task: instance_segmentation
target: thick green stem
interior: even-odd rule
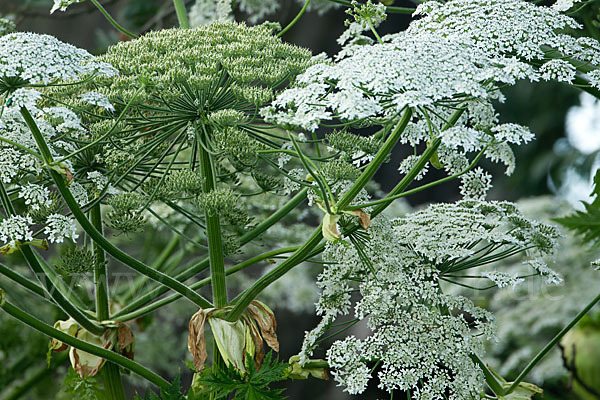
[[[101,321],[110,319],[110,310],[107,269],[105,253],[99,245],[95,241],[93,245],[94,261],[94,277],[97,319]],[[125,396],[118,365],[108,362],[102,367],[105,389],[110,399],[119,400],[125,400]],[[91,223],[99,232],[103,234],[103,230],[101,209],[99,203],[90,210],[90,217]]]
[[[556,344],[561,340],[563,336],[581,320],[600,300],[600,294],[598,294],[591,302],[587,304],[585,308],[578,313],[571,322],[564,327],[545,347],[537,354],[523,370],[511,385],[506,391],[506,394],[509,394],[516,389],[519,384],[527,375]]]
[[[73,216],[79,223],[88,236],[104,250],[118,261],[144,275],[181,294],[197,305],[204,308],[208,308],[213,305],[187,286],[167,275],[155,270],[129,255],[116,247],[109,241],[92,225],[75,200],[66,185],[63,176],[52,169],[49,170],[50,175]],[[35,121],[25,107],[21,107],[21,112],[36,141],[39,149],[47,165],[52,165],[52,158],[48,146]]]
[[[176,13],[180,27],[183,28],[189,28],[189,22],[185,5],[183,0],[173,0],[173,3],[175,7]]]
[[[300,191],[282,207],[266,219],[261,222],[251,231],[241,236],[239,239],[240,247],[250,242],[289,214],[289,212],[305,200],[307,195],[308,189],[305,188]],[[140,308],[152,301],[168,291],[164,287],[160,287],[146,294],[132,302],[115,314],[113,318],[119,318]],[[177,275],[175,278],[180,281],[185,281],[209,266],[209,259],[205,258],[200,261],[186,270]]]
[[[94,323],[61,292],[49,276],[45,273],[44,268],[40,264],[33,251],[29,246],[22,246],[20,250],[30,267],[46,291],[54,301],[64,312],[70,316],[81,326],[93,333],[98,335],[102,334],[106,329]],[[3,183],[0,181],[0,199],[7,214],[10,215],[17,215]]]
[[[119,354],[76,338],[52,327],[25,312],[4,299],[2,290],[0,288],[0,307],[7,313],[23,323],[44,334],[80,350],[103,358],[130,370],[144,378],[153,384],[163,389],[167,389],[170,385],[168,381],[138,363],[131,360]]]
[[[213,302],[216,308],[221,308],[227,306],[228,301],[226,287],[224,259],[220,221],[219,215],[207,209],[205,212],[206,226],[206,233],[208,244],[210,273],[211,279]],[[204,135],[198,135],[198,140],[203,142],[198,148],[200,165],[201,171],[204,179],[203,184],[203,192],[207,194],[216,190],[216,180],[213,160],[210,154],[206,150],[208,143],[206,135],[207,131],[204,129]]]

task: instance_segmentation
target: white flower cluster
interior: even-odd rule
[[[552,5],[552,9],[553,8],[558,11],[564,12],[570,10],[574,5],[574,4],[579,2],[582,0],[557,0],[555,4]]]
[[[50,194],[49,190],[45,187],[41,185],[37,184],[30,183],[20,187],[18,195],[19,198],[23,198],[25,200],[25,204],[33,210],[39,210],[42,208],[47,207],[51,205]]]
[[[79,236],[77,233],[77,226],[72,218],[58,214],[52,214],[47,219],[45,224],[44,233],[48,236],[48,240],[52,243],[62,243],[66,237],[75,242]]]
[[[33,241],[33,232],[29,229],[33,222],[30,217],[18,216],[11,216],[0,221],[0,240],[11,247],[15,246],[17,241]]]
[[[454,272],[462,270],[467,266],[472,267],[483,264],[473,265],[467,261],[470,257],[485,254],[493,261],[497,259],[493,254],[500,254],[505,251],[515,254],[527,250],[532,260],[537,260],[539,256],[553,253],[559,234],[558,230],[554,227],[525,218],[515,205],[509,202],[487,202],[472,200],[465,200],[455,203],[447,204],[441,203],[432,205],[425,209],[408,215],[393,221],[395,231],[401,244],[412,247],[413,251],[445,272]],[[555,272],[547,271],[548,276],[555,276]],[[495,249],[488,253],[489,247]],[[432,231],[431,226],[437,227]]]
[[[107,64],[93,61],[93,56],[85,50],[60,41],[52,36],[32,33],[13,33],[0,37],[0,79],[13,78],[19,78],[30,83],[42,83],[46,84],[59,80],[71,80],[85,74],[96,73],[110,77],[118,74],[114,68]]]
[[[332,376],[351,394],[363,393],[371,376],[372,367],[366,363],[378,363],[379,387],[390,392],[394,390],[410,391],[412,398],[418,400],[444,398],[445,394],[454,399],[472,399],[484,385],[483,374],[471,359],[471,354],[482,354],[484,342],[493,337],[494,328],[493,315],[475,306],[467,298],[442,294],[438,282],[440,272],[403,243],[389,220],[378,218],[370,228],[370,243],[365,249],[370,267],[360,261],[356,248],[339,243],[328,244],[323,258],[330,263],[318,278],[322,292],[316,311],[325,318],[316,329],[307,333],[303,347],[302,361],[310,356],[316,342],[336,316],[347,314],[351,306],[350,292],[357,291],[361,294],[353,309],[356,319],[366,320],[370,333],[364,340],[353,336],[336,341],[327,352],[327,360],[332,369]]]
[[[462,201],[454,204],[438,204],[391,221],[381,217],[374,221],[369,231],[369,242],[362,250],[341,241],[328,244],[323,256],[328,263],[317,280],[321,293],[316,312],[323,317],[318,326],[306,334],[301,354],[301,362],[306,362],[322,337],[337,317],[353,312],[356,320],[365,320],[371,334],[363,339],[352,336],[336,341],[327,352],[327,359],[335,379],[351,394],[363,393],[373,371],[378,371],[379,387],[390,392],[394,390],[409,391],[412,399],[430,399],[447,398],[471,400],[484,386],[482,373],[472,360],[471,355],[482,355],[485,341],[495,338],[494,315],[476,306],[467,298],[443,292],[438,282],[452,275],[521,253],[538,262],[542,254],[552,254],[558,235],[555,228],[525,218],[512,203],[501,202]],[[522,278],[513,272],[507,273],[497,270],[483,273],[500,287],[522,283]],[[546,265],[543,270],[547,277],[556,276]],[[378,369],[373,369],[367,363],[377,363]],[[360,297],[350,296],[357,291]]]
[[[231,5],[231,0],[197,0],[191,8],[190,7],[189,16],[190,26],[195,27],[207,25],[216,21],[223,21],[231,19],[232,10]]]
[[[69,6],[73,4],[78,3],[85,1],[86,0],[54,0],[54,2],[53,7],[52,7],[50,12],[51,14],[55,12],[57,10],[64,12]]]
[[[85,93],[78,96],[84,102],[103,108],[108,111],[114,112],[115,110],[114,106],[113,106],[108,98],[105,94],[93,91]]]
[[[488,159],[505,164],[507,175],[515,169],[515,157],[509,145],[527,143],[535,136],[525,128],[514,124],[499,125],[491,100],[504,101],[497,85],[513,84],[520,79],[535,81],[542,79],[572,82],[576,74],[575,67],[564,59],[545,59],[547,49],[593,65],[600,64],[600,43],[588,37],[577,38],[561,32],[580,27],[575,20],[550,7],[541,7],[522,0],[453,0],[447,2],[429,1],[419,5],[415,14],[421,18],[412,22],[405,32],[384,36],[382,44],[346,45],[344,57],[335,61],[321,60],[298,76],[294,85],[280,93],[269,107],[263,108],[262,113],[266,119],[286,127],[300,127],[314,132],[322,120],[360,121],[373,124],[397,119],[399,113],[407,106],[414,109],[413,118],[403,133],[400,141],[415,146],[436,136],[442,136],[442,145],[438,151],[441,165],[450,173],[461,173],[470,163],[465,155],[470,152],[483,150]],[[440,134],[441,128],[457,106],[466,107],[466,111],[453,128]],[[593,69],[588,75],[591,84],[600,87],[600,73]],[[542,65],[538,68],[526,62],[534,59]]]

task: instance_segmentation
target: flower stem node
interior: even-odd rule
[[[0,247],[0,255],[8,255],[16,252],[20,250],[23,245],[31,245],[35,247],[39,248],[43,250],[49,250],[49,245],[47,239],[34,239],[30,241],[23,242],[16,240],[14,244],[10,244],[10,243]]]
[[[328,365],[326,361],[320,359],[310,360],[303,365],[300,364],[300,355],[291,356],[288,362],[290,366],[288,370],[288,375],[291,379],[304,380],[311,376],[318,379],[327,380],[329,379],[328,370]]]
[[[194,359],[194,366],[197,371],[202,371],[207,358],[206,343],[204,332],[207,321],[209,325],[221,356],[228,366],[232,365],[242,373],[246,373],[248,363],[247,356],[254,357],[254,362],[259,368],[265,355],[263,341],[275,351],[279,351],[279,343],[275,332],[276,328],[276,322],[274,314],[270,308],[260,301],[253,300],[239,320],[235,321],[226,321],[225,316],[233,307],[202,309],[192,316],[189,326],[188,348]]]

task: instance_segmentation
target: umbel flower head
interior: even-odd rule
[[[40,34],[19,32],[0,36],[0,88],[0,94],[6,93],[27,85],[28,83],[35,84],[47,84],[63,80],[75,80],[86,74],[101,74],[105,76],[113,76],[117,71],[105,63],[93,61],[93,56],[87,51],[62,42],[52,36]]]
[[[453,283],[460,273],[527,251],[540,263],[533,266],[537,274],[544,276],[549,283],[557,283],[559,277],[538,259],[543,255],[552,253],[558,233],[554,227],[526,219],[513,204],[501,202],[483,202],[471,200],[452,204],[439,204],[391,221],[381,217],[375,219],[363,246],[354,241],[352,246],[341,241],[329,242],[322,258],[328,263],[317,280],[322,292],[316,309],[322,320],[316,328],[306,334],[300,357],[300,364],[307,362],[320,340],[338,317],[353,312],[356,321],[364,320],[369,330],[367,338],[358,338],[352,335],[334,342],[327,352],[327,359],[334,378],[351,394],[363,393],[376,370],[379,380],[379,387],[390,392],[396,390],[409,391],[414,399],[436,399],[446,398],[472,400],[484,386],[483,373],[472,359],[472,355],[482,355],[486,341],[495,338],[494,315],[475,305],[468,299],[442,290],[441,281]]]

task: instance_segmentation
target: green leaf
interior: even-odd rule
[[[599,197],[591,204],[583,202],[585,209],[584,211],[576,211],[571,215],[561,218],[559,218],[553,220],[582,236],[584,241],[597,246],[600,245],[600,206]],[[597,184],[595,191],[599,190]],[[598,177],[598,174],[596,174],[595,181]]]
[[[207,368],[195,375],[189,395],[187,400],[198,400],[205,399],[211,395],[216,399],[251,400],[277,400],[285,398],[282,393],[285,389],[269,389],[270,383],[286,380],[289,364],[273,359],[271,351],[265,357],[261,366],[257,371],[251,356],[247,356],[247,373],[243,374],[232,365],[223,368]]]
[[[136,394],[133,400],[186,400],[185,396],[181,390],[180,375],[178,374],[174,379],[171,385],[166,389],[161,389],[160,396],[153,392],[152,391],[148,393],[142,398]]]

